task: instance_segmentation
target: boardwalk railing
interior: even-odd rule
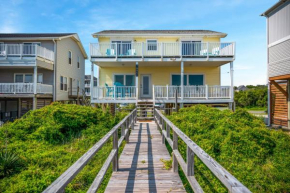
[[[96,192],[98,189],[112,161],[113,165],[113,171],[118,171],[118,150],[122,143],[124,139],[128,142],[129,140],[129,128],[133,129],[137,116],[137,112],[135,108],[134,110],[115,126],[100,140],[81,157],[69,168],[58,178],[46,189],[43,191],[46,193],[55,193],[55,192],[59,193],[64,191],[66,187],[76,176],[89,162],[94,156],[111,137],[113,138],[113,148],[107,159],[100,170],[87,192]],[[118,130],[121,129],[121,136],[118,140]]]
[[[194,156],[196,155],[207,167],[221,182],[228,190],[229,192],[234,193],[248,193],[251,191],[240,182],[224,168],[210,156],[200,147],[195,143],[178,128],[158,110],[155,108],[154,114],[154,118],[157,125],[161,128],[162,132],[162,143],[165,143],[166,139],[173,151],[173,160],[172,167],[174,172],[178,172],[178,164],[180,165],[188,180],[194,192],[203,192],[202,188],[197,181],[194,175]],[[185,162],[182,156],[178,150],[178,137],[187,145],[187,162]],[[173,133],[173,139],[171,139],[170,135],[171,129]]]

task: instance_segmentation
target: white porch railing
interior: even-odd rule
[[[37,93],[48,94],[52,94],[53,92],[53,86],[51,85],[43,84],[39,84],[38,82],[37,87]]]
[[[0,83],[0,94],[34,94],[34,83]],[[41,84],[37,84],[37,93],[46,94],[52,94],[53,92],[53,86],[51,85]]]
[[[14,56],[25,57],[29,56],[34,57],[38,57],[36,56],[52,61],[54,61],[54,52],[43,47],[37,45],[19,44],[0,44],[0,56],[5,57]]]
[[[184,57],[192,57],[196,56],[200,57],[225,56],[234,56],[235,52],[235,43],[233,42],[226,43],[216,42],[205,42],[207,43],[199,42],[187,42],[159,43],[155,44],[149,43],[131,42],[133,43],[90,43],[90,53],[92,57],[107,57],[111,58],[118,57],[165,57],[173,56]]]
[[[92,97],[93,99],[100,100],[104,99],[109,100],[125,100],[125,99],[129,100],[131,99],[136,100],[137,98],[136,86],[113,86],[111,87],[95,87],[93,88]]]
[[[184,100],[185,99],[230,99],[231,97],[231,91],[230,86],[210,86],[204,85],[206,86],[184,86],[183,89],[183,96],[182,95],[182,90],[181,86],[154,86],[154,95],[155,99],[171,99],[175,98],[176,92],[177,90],[177,96],[179,99],[183,97]]]

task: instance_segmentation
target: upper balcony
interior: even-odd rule
[[[90,43],[90,48],[91,62],[112,61],[233,61],[235,57],[235,43],[233,42],[224,43],[218,42],[189,42],[159,43],[154,43],[135,42],[131,43]]]
[[[54,63],[54,52],[38,45],[30,44],[0,44],[0,66],[9,66],[22,65],[31,66],[35,65],[35,64],[45,68],[53,70],[52,69],[52,67]],[[13,60],[18,62],[19,60],[23,61],[23,65],[22,63],[13,64]],[[36,59],[40,62],[37,63],[33,62],[30,61],[35,61]]]

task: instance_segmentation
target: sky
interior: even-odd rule
[[[91,34],[102,30],[141,29],[181,29],[212,30],[227,33],[227,37],[220,40],[223,42],[236,42],[236,59],[234,62],[234,85],[254,85],[267,83],[266,26],[266,18],[259,16],[279,0],[181,0],[177,1],[169,0],[125,0],[121,1],[115,0],[0,0],[0,11],[1,15],[0,26],[0,33],[54,33],[77,32],[89,56],[89,43],[98,42]],[[221,85],[230,85],[229,65],[224,65],[221,69]],[[90,63],[88,59],[86,62],[86,74],[90,74]]]

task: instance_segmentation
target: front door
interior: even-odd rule
[[[151,87],[152,89],[151,82],[151,75],[141,75],[141,86],[140,84],[141,90],[141,98],[150,98],[151,96]]]

